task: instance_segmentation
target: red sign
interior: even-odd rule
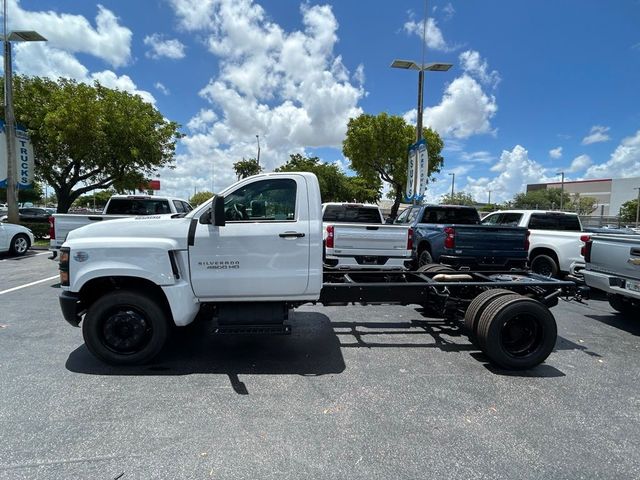
[[[160,181],[159,179],[157,180],[151,180],[145,185],[141,185],[139,188],[140,191],[151,190],[157,191],[160,190]]]

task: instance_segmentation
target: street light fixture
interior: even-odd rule
[[[561,175],[561,188],[560,207],[560,211],[563,211],[563,207],[564,187],[564,180],[565,176],[564,175],[564,171],[560,172],[557,172],[556,175]]]
[[[452,176],[451,189],[451,200],[453,203],[454,191],[455,177],[455,173],[448,173],[448,175]]]
[[[15,127],[15,117],[13,109],[12,80],[12,68],[11,41],[24,41],[29,42],[46,41],[46,38],[34,31],[14,31],[7,34],[6,24],[7,20],[6,3],[5,1],[4,10],[4,90],[5,129],[7,160],[7,195],[8,221],[11,223],[18,223],[19,219],[18,203],[16,183]]]
[[[395,59],[390,66],[393,68],[397,68],[411,70],[416,70],[419,72],[418,81],[418,108],[417,115],[416,138],[417,142],[421,140],[422,136],[423,97],[424,71],[436,71],[445,72],[449,70],[453,65],[449,63],[443,63],[439,62],[431,63],[417,63],[413,61]]]

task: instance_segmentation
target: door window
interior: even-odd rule
[[[224,204],[226,221],[295,221],[296,195],[296,182],[291,179],[267,179],[246,185],[225,196]]]
[[[173,203],[177,213],[186,213],[182,202],[178,200],[173,200]]]

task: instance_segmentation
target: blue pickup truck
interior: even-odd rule
[[[442,263],[456,268],[467,267],[472,269],[489,270],[519,268],[525,268],[529,249],[528,241],[529,231],[522,227],[481,225],[481,218],[474,207],[439,205],[417,205],[405,209],[396,219],[394,223],[412,227],[414,232],[413,253],[417,267],[433,263]]]

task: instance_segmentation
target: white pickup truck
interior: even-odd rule
[[[616,310],[634,320],[640,319],[640,237],[636,235],[618,235],[597,234],[582,236],[585,242],[583,253],[586,263],[586,268],[583,272],[585,282],[588,286],[607,293],[610,305]]]
[[[488,215],[482,219],[482,224],[489,225],[506,225],[524,227],[529,228],[529,264],[532,272],[551,277],[558,277],[568,274],[579,277],[581,271],[586,266],[580,253],[582,245],[582,226],[578,215],[574,213],[538,210],[502,210]]]
[[[60,251],[60,304],[64,318],[75,327],[82,323],[82,333],[88,350],[103,361],[115,365],[146,363],[159,354],[172,331],[170,326],[186,326],[198,318],[215,322],[217,333],[288,333],[292,327],[287,323],[290,309],[310,301],[334,306],[356,303],[420,304],[434,316],[462,320],[489,359],[502,367],[516,369],[530,368],[544,361],[556,345],[557,326],[549,309],[561,294],[568,294],[575,284],[526,274],[492,275],[454,272],[446,266],[428,265],[420,271],[323,271],[322,258],[323,241],[320,191],[317,178],[310,172],[260,174],[240,181],[185,216],[151,216],[100,222],[70,232]]]
[[[141,195],[114,195],[108,200],[102,214],[87,215],[79,214],[54,214],[49,217],[50,250],[52,254],[51,259],[55,259],[61,246],[71,231],[95,222],[146,215],[177,214],[185,214],[191,211],[192,207],[187,201],[172,197]]]
[[[385,225],[383,216],[378,206],[365,204],[351,203],[322,203],[323,235],[325,250],[324,263],[328,268],[349,269],[408,269],[412,263],[412,248],[413,232],[408,226],[394,225]]]

